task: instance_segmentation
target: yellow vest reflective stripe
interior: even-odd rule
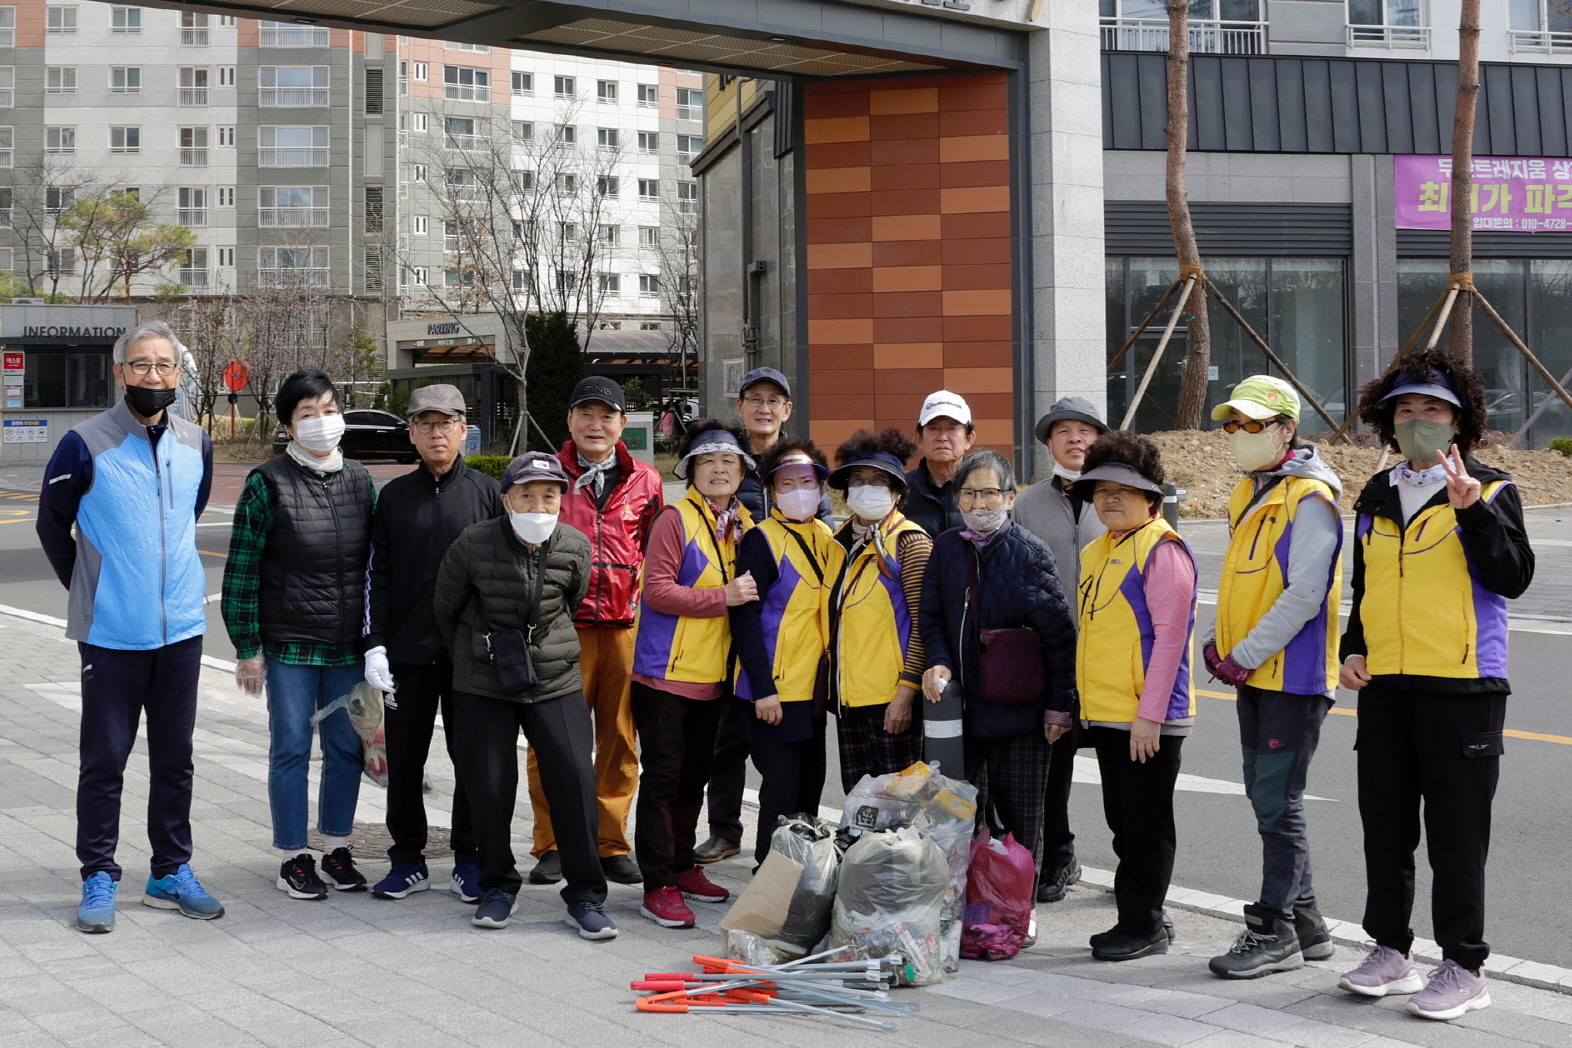
[[[838,701],[844,706],[868,706],[890,703],[899,685],[908,642],[917,626],[906,604],[897,552],[901,537],[910,532],[924,533],[921,527],[897,513],[881,525],[882,555],[870,538],[851,560],[844,562],[839,605],[835,610],[833,640]]]
[[[1231,539],[1224,556],[1217,603],[1217,650],[1226,657],[1262,619],[1285,590],[1289,551],[1295,517],[1305,499],[1322,498],[1337,511],[1336,492],[1323,481],[1290,475],[1272,486],[1251,509],[1255,483],[1245,476],[1233,491],[1229,505]],[[1247,683],[1256,688],[1300,694],[1323,694],[1337,687],[1338,605],[1341,589],[1341,555],[1333,556],[1327,595],[1320,612],[1304,625],[1284,649],[1274,654],[1252,672]],[[1341,528],[1339,524],[1338,553],[1341,548]]]
[[[636,625],[634,672],[655,678],[688,683],[717,683],[729,679],[731,642],[728,616],[702,617],[678,616],[656,610],[641,600]],[[683,533],[683,557],[676,576],[677,584],[696,589],[721,589],[734,575],[735,543],[717,541],[715,516],[701,496],[692,495],[671,507],[678,513]],[[737,505],[745,529],[753,524],[747,508]]]
[[[1160,516],[1123,536],[1109,532],[1085,546],[1082,555],[1078,596],[1077,679],[1083,720],[1118,723],[1132,723],[1137,713],[1155,635],[1144,593],[1144,571],[1153,550],[1163,542],[1174,542],[1194,561],[1187,544]],[[1189,638],[1164,718],[1166,722],[1194,716],[1195,708],[1190,666]],[[1193,636],[1194,607],[1192,602],[1191,631]]]
[[[779,574],[777,580],[761,598],[761,615],[765,647],[771,661],[775,695],[783,702],[812,700],[819,665],[829,640],[829,593],[845,553],[823,521],[787,522],[774,512],[758,526],[768,543]],[[757,694],[746,674],[738,673],[737,695],[750,700],[770,694]]]
[[[1459,535],[1455,512],[1447,501],[1419,510],[1405,528],[1385,517],[1360,514],[1356,522],[1356,540],[1363,546],[1364,584],[1359,611],[1366,639],[1368,672],[1374,675],[1405,674],[1452,678],[1507,677],[1507,600],[1475,584]],[[1490,503],[1508,482],[1496,481],[1483,485],[1480,498]]]

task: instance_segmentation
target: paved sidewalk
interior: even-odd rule
[[[469,909],[439,890],[391,903],[362,894],[292,902],[274,887],[277,863],[268,845],[265,711],[236,689],[217,659],[203,674],[194,812],[197,872],[229,911],[218,921],[202,922],[138,905],[147,852],[141,810],[148,786],[141,748],[129,767],[120,857],[127,870],[114,933],[86,936],[72,926],[79,885],[73,854],[78,692],[76,651],[55,626],[0,615],[0,694],[7,700],[0,744],[0,1038],[5,1048],[215,1046],[423,1048],[427,1046],[721,1046],[923,1045],[935,1048],[1020,1044],[1098,1048],[1131,1045],[1257,1046],[1572,1045],[1572,997],[1494,978],[1494,1007],[1447,1025],[1408,1017],[1400,1000],[1355,1000],[1335,988],[1337,974],[1363,956],[1349,941],[1332,961],[1251,982],[1222,981],[1207,974],[1204,959],[1226,948],[1240,926],[1219,912],[1228,901],[1176,889],[1171,905],[1180,938],[1171,954],[1118,965],[1091,961],[1085,938],[1113,924],[1111,899],[1091,882],[1107,876],[1096,871],[1062,903],[1041,907],[1041,943],[1012,963],[965,963],[959,979],[901,996],[922,1006],[893,1036],[820,1019],[746,1015],[712,1017],[636,1014],[627,981],[649,971],[688,970],[690,954],[717,952],[716,926],[725,908],[700,906],[700,929],[663,930],[637,915],[638,889],[613,884],[609,908],[623,932],[613,943],[584,943],[560,923],[564,911],[553,888],[526,887],[513,927],[487,932],[468,925]],[[432,805],[445,809],[451,796],[452,768],[434,761]],[[738,890],[750,866],[735,858],[709,869],[716,880]],[[359,822],[381,823],[381,793],[363,789]],[[521,802],[515,848],[526,854],[528,805]],[[1521,973],[1552,984],[1565,973],[1530,967]],[[367,873],[380,877],[386,857],[366,856]],[[446,884],[448,861],[436,861],[432,881]]]

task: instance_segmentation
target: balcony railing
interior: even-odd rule
[[[1572,32],[1562,32],[1531,30],[1508,30],[1509,51],[1513,52],[1526,53],[1563,54],[1572,53]]]
[[[208,208],[179,208],[177,220],[179,224],[188,227],[208,225]]]
[[[296,107],[325,107],[330,105],[330,88],[289,87],[259,88],[258,106]]]
[[[329,30],[325,28],[301,26],[288,26],[286,27],[265,27],[260,29],[259,46],[285,48],[308,47],[328,47],[330,42]]]
[[[490,102],[490,86],[447,83],[445,87],[445,98],[449,100],[484,102]]]
[[[208,156],[209,150],[205,148],[180,148],[179,153],[179,166],[202,167],[208,166]]]
[[[258,149],[258,166],[269,167],[324,167],[329,165],[329,149],[318,147],[270,147]]]
[[[14,88],[4,88],[0,90],[0,108],[14,108],[15,94]]]
[[[209,88],[201,87],[181,87],[178,94],[178,105],[191,107],[208,105]]]
[[[329,286],[331,271],[326,268],[289,268],[258,268],[258,280],[266,286]]]
[[[1265,53],[1265,22],[1206,21],[1192,20],[1189,25],[1189,45],[1192,52],[1199,53],[1249,55]],[[1138,51],[1166,51],[1168,47],[1169,25],[1166,19],[1121,19],[1103,19],[1101,26],[1101,45],[1103,50]]]
[[[180,268],[178,272],[178,282],[189,288],[205,288],[209,286],[209,271],[205,269],[196,269]]]
[[[204,47],[209,46],[209,30],[205,28],[181,28],[181,46]]]
[[[1430,27],[1400,26],[1348,25],[1346,29],[1348,47],[1400,48],[1407,49],[1430,49]]]
[[[329,223],[329,209],[310,207],[284,207],[280,208],[258,208],[258,224],[262,227],[287,228],[314,227],[326,227]]]

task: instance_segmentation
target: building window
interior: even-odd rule
[[[484,145],[482,138],[476,134],[477,121],[473,118],[447,117],[445,121],[445,137],[449,147],[461,150],[481,150]]]
[[[46,30],[48,34],[73,35],[77,33],[77,21],[78,9],[73,6],[47,6],[46,11]]]
[[[429,114],[425,113],[413,113],[409,115],[410,126],[411,130],[417,133],[426,133],[429,129]]]
[[[636,91],[637,95],[637,104],[641,107],[651,108],[658,106],[658,85],[641,83],[637,85]]]
[[[696,155],[703,149],[703,136],[677,134],[676,139],[678,157],[691,158]]]
[[[606,104],[615,104],[618,100],[618,85],[616,81],[600,80],[597,83],[597,101]]]
[[[217,82],[217,86],[222,87],[230,87],[232,88],[236,86],[236,67],[232,66],[218,66],[217,71],[218,77]]]
[[[262,66],[259,71],[259,106],[282,106],[309,107],[330,105],[329,78],[329,66]]]
[[[205,127],[182,127],[178,129],[179,151],[179,165],[187,167],[206,167],[209,161],[209,129]]]
[[[0,186],[0,228],[11,228],[14,199],[13,188],[9,186]],[[9,257],[3,260],[7,263],[0,268],[9,272],[11,267]]]
[[[660,228],[653,226],[640,226],[639,231],[639,248],[644,249],[658,249],[660,245]]]
[[[65,186],[47,186],[45,192],[45,213],[59,213],[69,208],[74,201],[75,187]]]
[[[560,124],[555,126],[555,136],[557,141],[567,145],[572,145],[576,143],[576,129],[574,125]]]
[[[112,355],[108,350],[61,349],[34,347],[27,351],[23,398],[24,407],[31,409],[74,408],[107,408],[110,404],[110,392],[114,387],[111,371]],[[56,255],[49,260],[54,272],[67,272],[74,264],[74,258],[68,259]]]
[[[204,106],[208,105],[210,72],[207,68],[195,67],[180,67],[178,73],[179,92],[178,97],[178,104],[182,106]]]
[[[0,47],[10,48],[15,46],[15,7],[0,7]]]
[[[425,267],[412,267],[407,270],[408,286],[425,287],[429,282],[429,270]]]
[[[234,187],[220,187],[216,189],[217,199],[217,206],[220,208],[233,208],[235,205],[235,191]]]
[[[653,179],[637,179],[638,198],[642,201],[651,202],[659,200],[659,180]]]
[[[686,88],[677,88],[677,120],[703,120],[703,93],[702,89]]]
[[[597,176],[596,183],[596,190],[598,195],[606,197],[615,197],[619,195],[620,189],[620,178],[616,176]]]
[[[207,248],[189,248],[185,253],[178,270],[177,281],[187,287],[195,289],[206,288],[209,284],[208,261],[209,252]]]
[[[517,294],[529,294],[533,288],[533,281],[528,271],[521,269],[513,269],[511,273],[511,290]]]
[[[14,127],[0,127],[0,168],[12,168],[14,163]]]
[[[276,167],[329,166],[329,128],[325,126],[264,126],[259,128],[258,167]]]
[[[639,279],[639,294],[643,297],[654,297],[659,295],[660,289],[660,281],[658,275],[648,274],[640,274]]]
[[[450,100],[490,102],[489,79],[489,71],[459,66],[444,66],[444,85],[445,97]]]
[[[571,196],[577,193],[578,179],[578,175],[571,173],[562,173],[558,175],[557,184],[558,193],[565,196]]]
[[[411,164],[411,181],[418,183],[425,183],[427,180],[427,165],[423,164]]]
[[[559,99],[572,99],[576,97],[576,82],[574,77],[564,76],[555,76],[554,81],[554,96]]]
[[[602,246],[610,248],[620,247],[620,226],[613,224],[603,224],[598,227],[598,234],[597,239]]]
[[[141,92],[141,67],[111,67],[110,86],[110,92],[117,94],[136,94]]]
[[[530,170],[517,170],[512,173],[512,183],[515,191],[523,196],[532,193],[535,188],[535,173]]]
[[[1572,7],[1560,0],[1513,0],[1509,5],[1509,48],[1515,52],[1567,54],[1572,52]]]
[[[140,34],[142,29],[142,9],[135,7],[114,7],[111,11],[111,32],[118,34]]]
[[[207,47],[209,42],[209,16],[204,13],[185,11],[180,14],[180,24],[181,28],[180,41],[181,46],[194,46]]]
[[[179,187],[177,193],[178,223],[190,227],[206,226],[208,222],[208,190],[203,187]]]
[[[658,331],[663,329],[660,321],[640,321],[639,330],[646,331]]]
[[[535,128],[534,123],[530,121],[515,121],[513,125],[514,137],[520,141],[527,142],[533,140]]]
[[[556,289],[561,294],[572,294],[576,292],[579,282],[577,273],[566,270],[559,270],[557,274]]]
[[[75,94],[77,86],[77,68],[73,66],[51,66],[46,68],[46,94]]]
[[[259,276],[264,282],[308,284],[315,286],[326,286],[329,282],[329,249],[324,246],[308,247],[262,247],[259,251]]]
[[[220,268],[233,268],[235,265],[235,247],[219,247],[217,250],[217,263]]]
[[[511,76],[511,91],[513,96],[518,97],[529,96],[533,94],[533,77],[531,73],[518,71],[512,71]]]
[[[233,147],[236,143],[235,135],[236,129],[234,125],[220,125],[217,129],[217,144],[222,147]]]
[[[410,78],[416,81],[424,82],[429,80],[429,63],[416,61],[410,64],[411,71]]]
[[[620,143],[618,128],[597,128],[597,145],[604,149],[617,149]]]
[[[638,149],[641,153],[654,154],[659,152],[659,132],[639,131],[637,135],[637,143]]]
[[[1422,25],[1421,0],[1348,0],[1348,43],[1351,47],[1366,46],[1416,48],[1429,48],[1429,27]]]
[[[296,25],[275,21],[260,21],[259,46],[281,48],[316,47],[326,47],[330,45],[329,29],[322,27]]]
[[[46,127],[45,148],[45,154],[74,154],[76,150],[76,128],[72,126]]]
[[[133,126],[109,127],[109,152],[117,154],[132,154],[140,152],[140,128]]]
[[[597,278],[597,290],[603,295],[615,296],[620,294],[620,274],[614,273],[598,273]]]
[[[329,186],[261,186],[258,190],[258,223],[260,227],[281,228],[326,227],[329,223]]]
[[[680,180],[676,183],[677,198],[676,207],[679,212],[686,213],[692,213],[697,210],[698,192],[698,185],[696,181]]]
[[[412,216],[412,233],[416,235],[429,235],[429,217],[421,215]]]
[[[1190,49],[1195,53],[1260,54],[1265,52],[1265,24],[1262,18],[1261,0],[1192,0],[1190,15]],[[1100,0],[1102,50],[1166,51],[1168,46],[1168,20],[1162,5],[1151,0]]]
[[[13,66],[0,67],[0,108],[13,108],[15,100],[15,71]]]

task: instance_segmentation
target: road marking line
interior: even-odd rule
[[[1507,737],[1536,741],[1543,741],[1563,745],[1572,745],[1572,737],[1561,735],[1532,732],[1514,729],[1504,729],[1503,735]],[[1229,694],[1196,688],[1196,695],[1228,701],[1236,701],[1238,696]],[[1357,710],[1334,705],[1328,712],[1332,714],[1357,717]]]

